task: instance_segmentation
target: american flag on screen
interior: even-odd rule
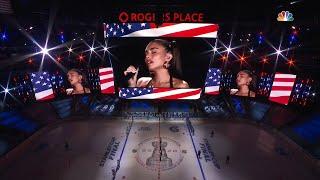
[[[106,68],[100,68],[99,71],[100,83],[101,89],[101,93],[104,94],[114,94],[115,91],[114,86],[114,82],[113,69],[110,67]]]
[[[9,0],[0,0],[0,14],[12,14],[13,12],[11,4],[11,1]]]
[[[219,94],[220,83],[221,77],[221,70],[217,68],[210,68],[208,71],[205,83],[205,92],[206,94],[217,95]]]
[[[203,23],[165,23],[158,27],[153,23],[111,23],[107,24],[103,24],[104,28],[104,38],[115,37],[195,37],[212,38],[216,38],[219,27],[217,24]]]
[[[34,92],[35,92],[35,98],[40,101],[42,100],[46,100],[54,98],[53,90],[52,87],[50,79],[50,76],[48,72],[35,72],[30,74]]]
[[[293,88],[296,77],[296,75],[290,74],[286,74],[276,73],[274,79],[272,86],[271,91],[269,98],[269,100],[282,104],[287,105],[289,101],[290,96]]]
[[[201,92],[201,88],[193,89],[185,89],[165,88],[120,88],[119,95],[119,97],[127,99],[199,99],[200,97]]]

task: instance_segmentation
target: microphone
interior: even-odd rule
[[[125,77],[126,82],[127,81],[131,78],[137,73],[139,72],[134,73],[132,72],[128,72],[126,76]],[[142,67],[138,66],[137,65],[137,69],[140,69]]]
[[[135,73],[130,72],[129,71],[125,77],[126,81],[127,81],[135,75]]]

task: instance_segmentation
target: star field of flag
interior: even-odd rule
[[[260,73],[259,83],[258,84],[258,88],[256,93],[260,96],[268,97],[270,92],[273,81],[273,74],[271,73],[261,72],[263,73]]]
[[[187,89],[167,88],[120,88],[119,95],[120,98],[131,99],[199,99],[200,97],[201,92],[201,88],[191,89]]]
[[[31,78],[32,86],[33,84],[33,89],[35,93],[36,100],[43,100],[52,99],[54,96],[49,73],[47,72],[35,72],[30,74]]]
[[[150,24],[148,23],[110,23],[105,25],[105,37],[121,37],[125,35],[129,34],[133,32],[145,29],[150,29]]]
[[[316,87],[315,89],[316,84],[314,80],[312,79],[306,79],[298,78],[296,81],[296,83],[292,92],[292,94],[291,103],[300,106],[307,106],[314,103],[316,99]]]
[[[151,94],[153,93],[153,88],[121,88],[119,92],[119,95],[120,97],[128,99],[129,98],[136,97],[144,95]]]
[[[210,68],[208,71],[205,83],[205,93],[208,94],[216,95],[219,94],[220,81],[221,77],[221,70],[217,68]]]

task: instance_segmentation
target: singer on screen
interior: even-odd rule
[[[69,82],[72,87],[72,89],[67,89],[67,94],[70,95],[77,94],[81,94],[90,93],[90,89],[84,86],[88,85],[87,84],[86,77],[85,75],[81,70],[77,69],[73,68],[75,69],[70,69],[67,74],[67,77]]]
[[[236,78],[236,82],[238,89],[234,91],[231,91],[230,94],[233,95],[242,96],[255,97],[255,93],[254,91],[256,84],[256,78],[254,74],[251,71],[247,70],[243,70],[239,71]]]
[[[139,72],[139,68],[137,68],[131,65],[124,71],[124,74],[127,78],[129,75],[128,83],[129,87],[150,87],[173,88],[189,88],[189,84],[185,81],[177,78],[181,72],[180,61],[180,57],[178,48],[176,46],[175,41],[170,42],[166,40],[162,39],[155,39],[150,42],[145,49],[145,62],[151,77],[142,77],[138,79],[137,78]]]

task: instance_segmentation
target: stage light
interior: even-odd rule
[[[83,54],[79,55],[78,59],[80,60],[78,61],[83,61],[84,60],[84,56],[82,55]]]
[[[217,52],[218,49],[215,47],[213,49],[214,52]]]
[[[262,41],[263,39],[262,35],[259,35],[259,41]]]
[[[68,51],[71,52],[74,50],[70,47],[69,49],[68,47]]]
[[[276,54],[279,55],[281,54],[281,50],[276,50]]]
[[[62,59],[59,55],[57,58],[57,62],[58,60],[60,62]]]
[[[44,48],[40,48],[42,49],[41,52],[43,55],[48,55],[49,50],[45,47]]]
[[[94,48],[92,47],[90,47],[90,51],[93,52],[94,50]]]
[[[228,54],[229,53],[231,52],[231,48],[229,46],[227,49]]]
[[[267,58],[263,58],[262,61],[263,63],[267,63]]]
[[[252,49],[250,49],[250,53],[253,53],[255,51]]]
[[[2,40],[6,40],[7,38],[7,36],[5,32],[3,34],[2,32],[1,38]]]
[[[7,93],[9,92],[9,89],[5,88],[4,92]]]
[[[294,30],[293,33],[293,35],[297,35],[298,34],[297,30]]]
[[[109,49],[106,47],[104,47],[103,50],[106,51]]]
[[[294,1],[290,2],[290,5],[292,5],[296,3],[298,3],[302,0],[296,0],[298,1]]]
[[[241,56],[240,59],[240,61],[244,61],[245,59],[245,57]]]
[[[295,60],[288,60],[288,63],[286,63],[290,66],[293,66],[295,62],[293,61]]]
[[[34,27],[30,26],[29,29],[32,30],[33,28]]]

